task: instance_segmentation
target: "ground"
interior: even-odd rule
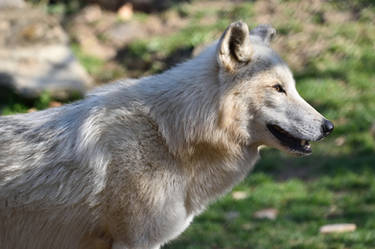
[[[198,53],[204,45],[217,38],[230,22],[241,19],[253,27],[260,23],[271,23],[279,32],[273,46],[290,65],[295,74],[298,89],[302,96],[334,123],[336,127],[334,133],[322,142],[313,144],[313,155],[308,157],[295,158],[272,149],[264,149],[254,172],[230,193],[211,206],[176,240],[163,247],[169,249],[217,248],[236,249],[242,248],[267,249],[305,248],[310,249],[375,249],[375,51],[375,6],[373,1],[293,1],[271,0],[267,1],[234,2],[222,1],[195,1],[178,4],[163,12],[151,14],[135,13],[133,18],[147,26],[168,19],[174,22],[166,24],[171,30],[161,30],[118,46],[112,58],[100,58],[86,52],[76,40],[72,40],[72,46],[81,62],[99,84],[122,77],[138,77],[159,72]],[[3,114],[8,114],[27,111],[31,108],[42,109],[51,105],[51,99],[45,94],[37,100],[26,101],[13,96],[2,97]],[[323,224],[354,223],[357,227],[356,231],[339,234],[320,234],[319,229]],[[254,212],[271,207],[279,212],[275,220],[254,218]],[[112,44],[107,38],[94,32],[104,47]],[[50,6],[48,10],[53,13],[58,12],[58,6]],[[64,24],[68,30],[70,18],[64,18]],[[96,29],[96,23],[90,23],[89,28]]]

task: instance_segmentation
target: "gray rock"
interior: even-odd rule
[[[183,2],[188,0],[83,0],[84,2],[89,3],[95,3],[106,9],[115,10],[117,9],[126,3],[130,3],[134,6],[136,10],[141,11],[149,12],[156,11],[160,11],[170,7],[174,4],[178,2]]]
[[[20,8],[25,7],[25,2],[22,0],[0,0],[0,8]]]
[[[53,97],[66,98],[73,94],[84,94],[86,90],[92,86],[92,81],[84,69],[75,58],[69,47],[67,36],[59,24],[58,20],[54,17],[48,16],[42,11],[26,7],[21,9],[0,9],[0,34],[1,32],[0,41],[0,86],[4,86],[12,89],[17,93],[25,97],[31,98],[39,96],[43,92],[48,91]]]
[[[135,40],[147,37],[147,31],[144,26],[143,26],[139,23],[135,21],[130,21],[132,22],[120,23],[119,23],[110,28],[105,34],[116,46],[120,46],[120,45],[129,43]]]
[[[87,89],[91,87],[91,80],[85,71],[75,58],[68,46],[63,44],[26,47],[20,47],[14,50],[0,49],[0,61],[3,61],[0,65],[0,85],[14,89],[16,93],[29,98],[37,97],[43,92],[48,92],[53,96],[59,98],[67,98],[72,95],[77,94],[84,94]]]

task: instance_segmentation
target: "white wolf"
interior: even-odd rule
[[[289,68],[270,47],[269,43],[275,32],[273,28],[262,25],[249,32],[248,26],[241,21],[230,25],[219,40],[197,57],[161,74],[136,80],[121,81],[102,88],[76,103],[34,113],[0,117],[0,249],[96,249],[100,248],[127,249],[154,249],[179,235],[206,206],[244,178],[251,169],[258,157],[258,147],[264,144],[297,154],[311,154],[310,141],[316,141],[333,131],[333,125],[301,98],[295,88],[295,83]]]

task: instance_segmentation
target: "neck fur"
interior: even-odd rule
[[[148,97],[146,101],[150,109],[151,116],[158,124],[159,130],[164,137],[171,153],[182,156],[191,156],[195,154],[199,154],[199,148],[203,146],[211,147],[211,149],[218,150],[224,155],[238,155],[241,151],[241,146],[246,138],[247,134],[239,131],[236,123],[231,121],[234,104],[230,89],[226,86],[220,85],[219,76],[219,67],[216,60],[216,44],[209,48],[199,56],[159,75],[154,76],[143,79],[147,86]]]

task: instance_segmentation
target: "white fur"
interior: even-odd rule
[[[209,203],[225,193],[246,176],[258,158],[258,146],[262,144],[273,144],[280,147],[264,127],[271,117],[282,122],[292,130],[305,125],[286,121],[287,117],[281,112],[274,116],[270,101],[281,103],[300,103],[300,108],[308,111],[315,120],[321,117],[294,93],[294,81],[287,67],[260,37],[253,37],[253,44],[249,44],[248,29],[243,23],[236,23],[228,27],[221,40],[210,47],[198,57],[161,74],[136,80],[120,81],[98,89],[81,101],[60,107],[34,113],[0,117],[0,249],[65,249],[92,248],[137,249],[156,248],[179,235]],[[268,84],[275,79],[284,79],[292,90],[291,99],[280,100],[281,96],[275,97]],[[299,133],[315,135],[317,122]],[[236,53],[240,53],[241,61],[235,61]],[[235,41],[235,49],[228,45]]]

